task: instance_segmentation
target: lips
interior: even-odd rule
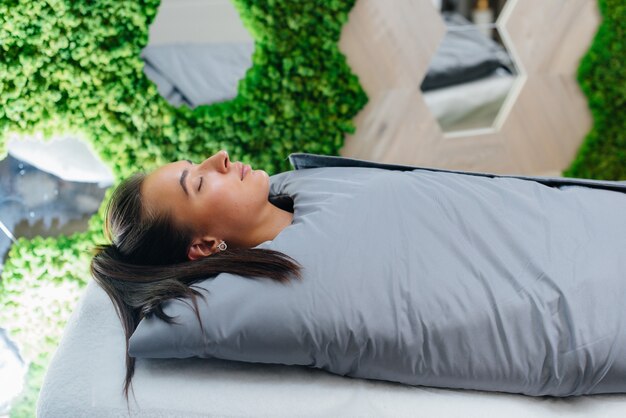
[[[246,175],[252,170],[250,165],[245,164],[241,164],[240,168],[241,180],[243,180]]]
[[[251,170],[251,166],[249,165],[244,165],[242,168],[242,180]]]

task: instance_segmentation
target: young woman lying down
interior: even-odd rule
[[[547,180],[540,178],[488,175],[380,164],[328,157],[339,164],[288,171],[273,176],[231,160],[224,150],[198,164],[188,161],[172,162],[148,174],[136,174],[117,187],[107,208],[106,229],[111,243],[100,246],[92,262],[93,279],[108,293],[126,331],[127,372],[123,390],[127,397],[136,357],[157,358],[209,357],[250,362],[304,365],[346,376],[400,382],[406,384],[556,396],[626,392],[626,184],[575,179]]]

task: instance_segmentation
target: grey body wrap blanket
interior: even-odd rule
[[[347,376],[394,381],[406,384],[558,396],[626,392],[626,193],[626,186],[615,182],[588,182],[563,179],[559,188],[520,177],[477,175],[442,170],[414,169],[377,165],[318,167],[303,157],[297,170],[271,176],[270,198],[278,205],[293,202],[294,222],[274,239],[257,246],[286,253],[304,266],[304,279],[286,286],[267,280],[256,280],[223,273],[196,286],[210,291],[206,303],[199,301],[205,331],[201,332],[194,314],[183,301],[168,301],[163,309],[170,315],[180,315],[182,325],[168,325],[154,317],[144,319],[131,339],[130,354],[145,357],[212,357],[253,362],[306,365]],[[325,159],[325,164],[349,165],[343,160]]]

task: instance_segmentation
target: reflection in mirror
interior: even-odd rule
[[[157,14],[149,30],[149,43],[140,53],[144,63],[144,73],[156,86],[161,96],[174,106],[188,105],[190,108],[225,101],[236,97],[238,84],[252,64],[252,56],[254,49],[254,41],[241,21],[239,14],[230,0],[161,0]]]
[[[36,236],[54,237],[88,230],[88,220],[98,209],[104,197],[106,190],[113,182],[113,176],[109,169],[96,157],[83,141],[69,137],[53,139],[45,143],[35,139],[8,140],[8,156],[0,162],[0,273],[9,248],[19,237],[32,238]]]
[[[511,56],[505,46],[497,21],[508,0],[433,0],[436,8],[441,12],[447,31],[433,57],[421,86],[425,102],[439,123],[444,134],[491,127],[495,120],[519,72]]]

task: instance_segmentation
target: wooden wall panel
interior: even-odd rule
[[[432,57],[445,33],[445,25],[430,0],[358,0],[341,35],[340,46],[353,70],[359,77],[370,99],[367,105],[355,118],[356,134],[347,136],[339,155],[376,161],[463,170],[534,175],[557,175],[569,165],[592,123],[586,100],[575,78],[580,59],[587,50],[600,22],[596,0],[509,0],[498,23],[504,38],[522,73],[515,83],[493,127],[465,133],[444,133],[425,103],[419,87]]]

